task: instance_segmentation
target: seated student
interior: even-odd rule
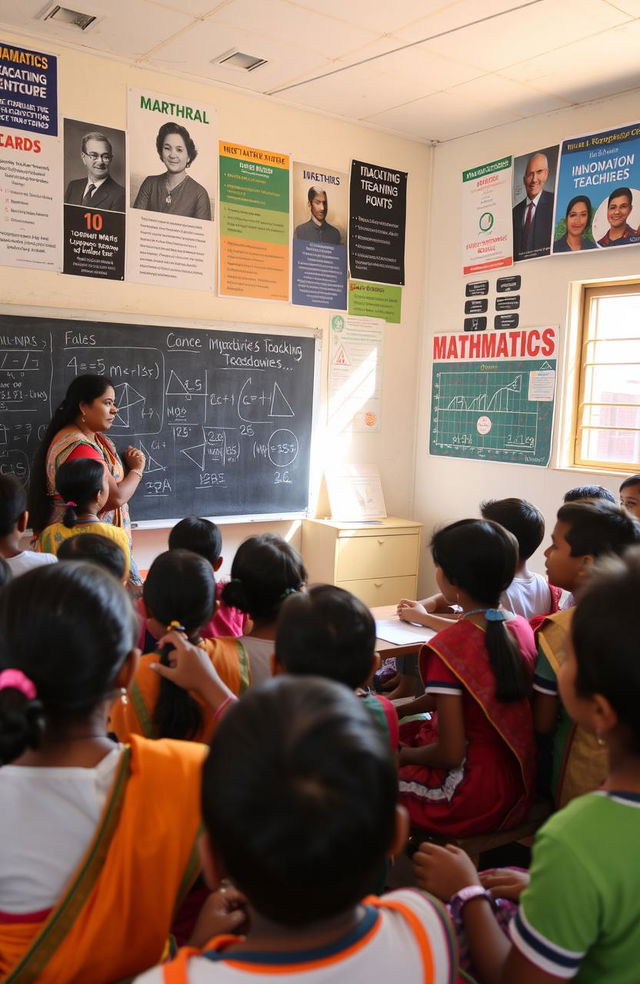
[[[232,562],[231,579],[223,588],[222,601],[227,605],[237,609],[249,616],[252,622],[252,628],[248,634],[243,634],[239,640],[249,666],[250,684],[256,684],[270,678],[272,674],[271,657],[273,653],[277,620],[282,602],[291,594],[301,590],[306,583],[307,575],[302,559],[297,551],[281,537],[271,532],[247,538],[240,544]]]
[[[589,485],[574,487],[566,492],[563,498],[564,503],[583,501],[604,501],[616,505],[616,497],[610,490],[598,485]]]
[[[515,576],[511,584],[503,593],[501,600],[502,607],[529,620],[539,615],[546,615],[558,609],[562,591],[547,582],[542,575],[529,571],[526,564],[543,540],[545,527],[544,518],[537,508],[525,500],[517,498],[507,498],[500,500],[488,500],[480,504],[480,511],[483,518],[497,522],[514,535],[518,543],[518,563]],[[419,602],[403,599],[399,602],[397,611],[400,618],[436,629],[445,628],[448,622],[443,621],[443,616],[451,618],[451,608],[441,594],[436,594]]]
[[[635,474],[626,479],[621,483],[619,491],[620,497],[620,504],[624,507],[638,519],[640,519],[640,474]]]
[[[557,807],[561,807],[575,797],[597,788],[603,780],[606,770],[606,750],[599,746],[594,737],[578,725],[573,724],[558,699],[557,674],[564,659],[574,607],[549,615],[537,632],[538,655],[534,684],[534,719],[536,731],[541,735],[553,735],[552,794]],[[585,586],[591,575],[594,561],[601,556],[623,553],[626,548],[640,541],[640,524],[623,509],[605,502],[571,502],[560,507],[552,536],[552,542],[545,552],[547,572],[550,580],[573,594]]]
[[[480,878],[466,854],[454,848],[423,844],[414,857],[419,886],[451,902],[469,942],[478,978],[485,984],[551,984],[571,979],[583,984],[637,984],[640,952],[640,867],[637,863],[640,829],[640,667],[638,648],[640,637],[640,550],[632,547],[622,559],[610,558],[601,563],[578,601],[571,628],[571,640],[558,680],[563,702],[576,725],[605,741],[610,756],[603,790],[581,796],[550,818],[536,836],[530,877],[498,872]],[[520,909],[510,928],[511,946],[499,928],[479,882],[486,886],[511,883],[510,894],[520,899]]]
[[[344,684],[358,695],[377,721],[395,750],[399,743],[399,729],[397,713],[392,703],[383,696],[363,691],[376,665],[375,641],[376,637],[375,621],[368,607],[354,595],[344,589],[331,585],[317,585],[304,592],[290,595],[282,605],[277,625],[275,644],[275,669],[295,676],[308,675],[328,678]]]
[[[500,597],[502,607],[529,620],[540,615],[545,615],[557,611],[562,591],[555,586],[550,584],[544,576],[528,570],[527,561],[539,547],[544,537],[545,525],[543,515],[530,503],[520,498],[509,498],[500,500],[488,500],[480,504],[482,518],[497,522],[514,535],[518,543],[518,564],[513,581]]]
[[[215,599],[215,578],[210,563],[191,551],[175,549],[164,552],[153,561],[143,586],[143,597],[154,637],[161,638],[172,623],[180,624],[189,640],[204,650],[222,679],[237,696],[249,685],[250,675],[248,660],[240,640],[233,637],[202,639],[200,629],[212,612]],[[128,691],[127,701],[115,701],[110,718],[110,727],[121,741],[127,741],[132,733],[151,738],[169,738],[209,742],[215,726],[215,716],[203,701],[158,675],[151,666],[158,662],[167,662],[167,653],[162,660],[159,652],[153,651],[142,656]]]
[[[65,509],[62,522],[54,523],[44,528],[40,535],[40,543],[44,551],[57,554],[60,544],[66,539],[79,533],[94,533],[114,541],[124,552],[126,565],[125,576],[128,581],[130,568],[130,547],[126,531],[111,524],[100,522],[99,514],[106,504],[109,494],[109,475],[102,462],[89,458],[82,458],[64,462],[56,472],[56,487],[65,504]]]
[[[462,618],[437,634],[420,652],[420,668],[426,695],[399,708],[400,716],[436,710],[438,719],[401,725],[400,776],[400,801],[406,805],[414,826],[455,836],[466,836],[516,826],[526,815],[534,798],[535,752],[530,697],[535,657],[534,636],[528,621],[498,607],[501,594],[513,579],[517,561],[517,543],[514,536],[497,523],[467,518],[437,531],[432,539],[431,548],[438,586],[447,601],[461,606]]]
[[[185,549],[204,557],[211,565],[215,574],[223,563],[221,553],[222,539],[219,527],[209,520],[194,516],[187,516],[171,529],[168,540],[169,549]],[[237,636],[242,635],[247,617],[240,612],[222,603],[220,597],[225,583],[216,579],[216,598],[213,615],[201,628],[202,638]],[[138,600],[137,608],[142,619],[141,634],[137,645],[144,654],[156,648],[156,641],[150,629],[143,597]]]
[[[126,584],[126,557],[122,548],[112,540],[94,533],[80,533],[62,542],[59,547],[57,556],[59,561],[75,561],[84,560],[96,564],[106,570],[115,577],[117,581]]]
[[[153,742],[134,736],[126,748],[107,738],[107,713],[115,693],[127,686],[135,668],[134,617],[126,591],[113,577],[92,564],[65,562],[35,569],[10,582],[0,595],[0,944],[0,979],[55,984],[104,984],[129,978],[161,959],[176,906],[197,874],[196,840],[200,827],[199,792],[203,746],[169,741]]]
[[[28,526],[27,497],[23,484],[12,474],[0,474],[0,556],[7,562],[12,576],[17,576],[34,567],[55,563],[57,558],[51,553],[44,553],[21,549],[21,539]]]
[[[248,917],[245,935],[217,935],[198,950],[181,950],[176,959],[137,978],[137,984],[190,984],[237,980],[245,982],[330,982],[400,981],[404,984],[455,984],[457,963],[446,912],[429,896],[407,888],[381,897],[362,897],[387,856],[401,851],[407,837],[406,813],[396,806],[396,776],[393,756],[366,709],[342,686],[327,680],[282,676],[249,691],[227,711],[213,739],[203,773],[202,802],[205,833],[202,842],[203,864],[212,885],[227,877],[246,898]]]

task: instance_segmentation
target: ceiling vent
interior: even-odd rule
[[[85,31],[95,25],[98,20],[97,16],[79,11],[56,4],[51,4],[39,15],[39,19],[46,21],[52,21],[58,25],[63,25]]]
[[[212,60],[212,64],[219,64],[229,68],[244,71],[251,72],[266,64],[268,60],[263,58],[245,53],[234,49],[230,49]]]

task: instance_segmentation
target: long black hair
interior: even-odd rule
[[[62,521],[65,527],[70,528],[76,525],[79,514],[89,511],[89,506],[95,503],[103,487],[105,471],[105,465],[96,459],[80,458],[63,463],[56,472],[56,486],[59,494],[65,502],[65,512]]]
[[[91,564],[78,561],[40,566],[11,581],[0,593],[0,670],[19,669],[35,686],[36,696],[31,698],[12,686],[0,689],[0,764],[12,762],[27,750],[41,746],[45,726],[63,737],[69,725],[85,720],[113,692],[117,672],[133,648],[136,625],[130,601],[124,589],[111,575]]]
[[[47,483],[46,460],[51,441],[60,430],[74,422],[81,413],[80,403],[89,404],[103,395],[109,387],[114,387],[110,378],[93,374],[76,376],[69,386],[64,398],[55,411],[38,448],[35,453],[31,467],[28,502],[31,526],[35,533],[41,532],[49,522],[51,513],[52,501],[47,492]]]
[[[488,520],[466,519],[452,524],[436,532],[431,542],[431,550],[434,563],[441,569],[450,583],[464,590],[480,607],[489,609],[498,608],[502,592],[510,585],[516,570],[518,555],[518,545],[515,537],[498,523]],[[521,653],[515,640],[502,621],[487,621],[485,634],[487,651],[495,680],[495,697],[505,703],[518,701],[530,693],[530,685]]]
[[[275,622],[281,605],[289,594],[302,588],[307,579],[307,573],[299,552],[277,534],[266,533],[250,537],[240,544],[232,562],[231,579],[224,587],[222,597],[224,603],[250,615],[254,622]]]
[[[181,623],[191,641],[198,638],[200,627],[212,617],[215,603],[215,579],[211,565],[203,558],[188,550],[174,549],[160,554],[152,563],[143,587],[143,600],[150,615],[167,627],[173,620]],[[188,692],[162,677],[158,696],[152,717],[157,736],[190,740],[197,735],[203,725],[203,717],[200,705]]]

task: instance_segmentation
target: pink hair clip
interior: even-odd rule
[[[77,503],[73,501],[69,500],[71,501],[67,501],[65,504],[66,507],[72,507],[77,508]]]
[[[20,669],[10,668],[0,672],[0,691],[9,688],[17,690],[23,694],[27,699],[32,700],[36,699],[37,693],[35,685]]]

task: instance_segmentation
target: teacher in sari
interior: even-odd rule
[[[130,523],[128,505],[142,478],[146,461],[144,453],[140,449],[128,446],[121,459],[113,443],[104,432],[110,430],[117,412],[114,387],[111,380],[103,376],[87,374],[77,377],[72,381],[63,400],[54,413],[34,458],[31,471],[29,498],[30,521],[35,535],[39,535],[50,524],[60,521],[66,505],[56,490],[56,472],[64,462],[82,458],[92,458],[104,464],[109,482],[109,496],[99,519],[125,530],[131,543]],[[133,583],[141,583],[136,568],[132,563],[130,579]]]

